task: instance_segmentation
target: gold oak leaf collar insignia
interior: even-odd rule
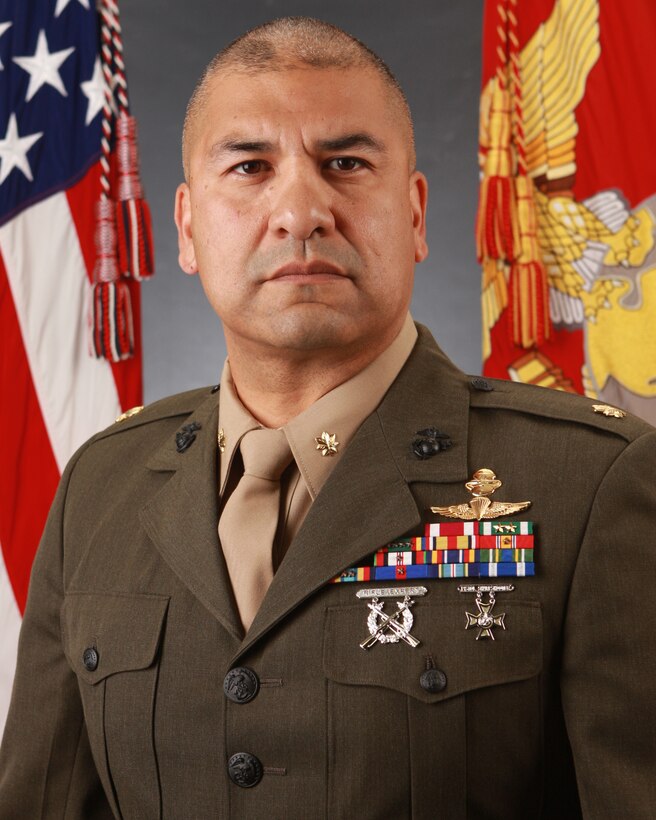
[[[463,520],[481,520],[492,519],[507,515],[511,515],[525,509],[530,506],[531,501],[511,502],[493,502],[488,496],[492,495],[502,484],[493,471],[487,468],[481,468],[474,473],[471,480],[464,484],[473,497],[470,502],[442,507],[430,507],[433,513],[447,517]]]
[[[340,444],[336,439],[336,434],[330,434],[324,431],[319,437],[315,437],[316,449],[321,452],[322,457],[336,455]]]

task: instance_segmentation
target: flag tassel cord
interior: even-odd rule
[[[134,330],[130,290],[127,279],[139,281],[149,278],[154,272],[154,263],[151,216],[143,191],[139,173],[136,120],[130,116],[119,13],[117,0],[100,0],[98,7],[100,17],[101,59],[105,88],[105,96],[102,115],[101,166],[101,193],[96,209],[96,259],[92,280],[89,317],[91,353],[117,363],[134,355]],[[115,137],[116,173],[112,174],[112,141]]]
[[[507,279],[508,303],[513,342],[524,349],[542,345],[552,335],[548,301],[548,282],[537,238],[537,220],[532,192],[533,180],[528,176],[522,118],[522,88],[517,27],[517,0],[502,0],[495,5],[499,20],[496,29],[498,35],[496,81],[488,110],[481,115],[485,118],[486,144],[481,146],[482,176],[476,229],[478,258],[484,268],[484,277],[489,278],[489,271],[494,271],[501,263]]]

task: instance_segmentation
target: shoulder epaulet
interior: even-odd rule
[[[583,425],[604,431],[619,436],[627,441],[632,441],[641,435],[654,430],[651,425],[623,410],[604,403],[599,400],[559,390],[504,380],[478,377],[472,377],[470,381],[471,389],[471,407],[496,409],[529,414]]]
[[[203,401],[210,398],[217,390],[213,387],[204,387],[190,390],[160,399],[146,406],[138,406],[130,409],[118,416],[113,424],[97,435],[101,437],[124,431],[146,424],[169,418],[186,416],[194,412]]]

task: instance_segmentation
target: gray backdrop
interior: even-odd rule
[[[480,371],[480,275],[475,256],[474,224],[477,195],[477,134],[482,12],[482,0],[332,0],[203,0],[120,0],[131,105],[139,123],[143,183],[153,212],[157,275],[142,287],[145,399],[147,403],[166,394],[217,381],[226,351],[219,321],[206,303],[198,277],[188,277],[178,270],[176,236],[172,216],[174,190],[182,178],[179,147],[181,125],[187,100],[200,73],[213,54],[245,30],[277,16],[301,14],[328,20],[355,35],[383,57],[404,87],[415,118],[418,164],[430,181],[428,220],[429,259],[418,266],[412,311],[415,319],[429,326],[454,361],[468,373]]]

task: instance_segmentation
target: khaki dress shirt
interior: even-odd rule
[[[363,370],[325,395],[282,427],[288,440],[294,459],[281,479],[281,504],[277,531],[273,546],[273,566],[275,572],[314,501],[362,423],[376,408],[404,365],[417,339],[417,331],[409,313],[400,332],[391,345]],[[248,431],[262,426],[241,403],[232,376],[229,361],[226,360],[221,379],[219,415],[219,427],[223,450],[220,454],[219,485],[219,510],[223,507],[241,477],[243,470],[239,449],[240,440]],[[325,432],[336,436],[337,452],[323,455],[315,440]],[[257,515],[257,509],[248,514]]]

